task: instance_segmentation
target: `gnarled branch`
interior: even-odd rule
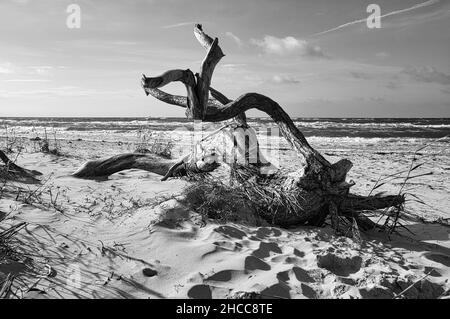
[[[200,119],[204,119],[209,98],[209,89],[212,79],[212,77],[215,67],[224,56],[225,56],[222,51],[218,43],[218,37],[213,40],[207,35],[203,32],[201,24],[197,24],[194,29],[194,33],[196,37],[200,43],[207,51],[207,55],[203,61],[200,69],[200,73],[196,75],[197,81],[196,89],[200,104],[199,105],[198,115]]]
[[[104,178],[121,171],[131,169],[138,169],[147,171],[164,176],[163,180],[167,179],[169,172],[171,177],[178,177],[185,176],[190,173],[205,173],[213,170],[218,167],[215,162],[208,159],[200,159],[196,161],[186,159],[186,161],[172,160],[153,154],[128,153],[118,155],[108,158],[89,161],[82,165],[72,176],[80,178]]]
[[[310,146],[303,134],[295,125],[287,113],[282,109],[280,105],[268,97],[257,93],[248,93],[241,96],[236,100],[225,105],[209,109],[204,120],[210,122],[218,122],[228,120],[242,113],[251,109],[257,109],[264,112],[270,116],[278,125],[282,134],[295,150],[299,152],[305,159],[307,164],[320,170],[325,167],[330,167],[331,165],[323,156]]]

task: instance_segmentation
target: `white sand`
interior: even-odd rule
[[[51,275],[40,280],[32,291],[22,293],[25,298],[209,298],[228,298],[242,292],[257,292],[265,298],[391,298],[427,273],[428,277],[418,283],[404,295],[410,298],[436,298],[450,288],[450,247],[449,228],[437,225],[410,225],[416,235],[393,236],[390,241],[384,234],[375,232],[363,235],[363,243],[359,244],[348,238],[334,236],[332,229],[304,227],[288,230],[272,227],[253,227],[236,224],[218,224],[213,221],[203,222],[200,216],[184,207],[176,198],[188,182],[181,180],[159,181],[160,176],[145,172],[132,170],[116,174],[106,181],[82,180],[68,176],[86,160],[131,149],[130,145],[73,141],[69,144],[63,143],[63,151],[70,156],[57,157],[29,151],[19,156],[18,163],[23,166],[43,172],[53,197],[59,188],[60,194],[56,202],[62,213],[38,203],[31,205],[16,201],[12,198],[3,198],[0,203],[0,211],[11,212],[10,218],[3,226],[25,220],[29,225],[17,235],[22,250],[33,257],[35,267],[45,274],[45,265],[49,265],[53,270]],[[405,159],[386,156],[379,159],[362,151],[344,155],[356,163],[351,176],[357,183],[355,190],[366,191],[377,177],[377,172],[394,170],[407,164]],[[445,175],[427,176],[418,192],[432,203],[437,205],[439,209],[412,207],[431,218],[445,214],[449,204],[448,189],[439,188],[448,178],[448,161],[441,166]],[[17,287],[36,283],[37,276],[18,263],[2,263],[0,267],[0,282],[9,272],[18,275],[13,290],[20,296]],[[335,153],[334,161],[343,155]],[[390,185],[388,190],[395,190],[396,185]],[[434,185],[436,189],[430,189],[425,185]],[[46,201],[51,201],[49,195],[45,195]]]

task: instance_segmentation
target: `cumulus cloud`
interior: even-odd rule
[[[267,54],[279,55],[281,56],[288,55],[292,55],[296,54],[307,57],[317,57],[321,58],[326,57],[322,50],[319,46],[312,45],[307,41],[290,36],[283,38],[278,38],[270,35],[266,35],[263,39],[251,39],[251,44],[255,45],[263,50]]]
[[[428,66],[426,67],[418,67],[408,68],[403,71],[403,73],[408,75],[413,79],[419,82],[432,83],[436,83],[444,85],[450,85],[450,75],[439,71],[433,67]]]
[[[226,32],[225,35],[231,39],[240,47],[244,46],[243,45],[243,43],[241,39],[237,36],[231,32]]]
[[[278,84],[297,84],[301,82],[296,78],[290,75],[274,75],[271,80],[275,83]]]

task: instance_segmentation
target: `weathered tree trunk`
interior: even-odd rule
[[[207,161],[206,159],[202,159],[195,162],[174,160],[167,159],[157,155],[151,154],[129,153],[118,155],[104,159],[89,161],[82,165],[72,176],[80,178],[104,178],[121,171],[131,169],[139,169],[155,173],[164,176],[163,180],[168,178],[169,173],[171,177],[178,177],[185,176],[190,173],[204,173],[214,170],[217,166],[216,160]]]
[[[207,53],[201,65],[200,73],[194,75],[191,70],[171,70],[155,77],[142,76],[142,86],[147,94],[167,103],[185,108],[187,117],[194,120],[209,122],[218,122],[232,120],[240,127],[248,127],[245,115],[246,110],[255,109],[267,113],[279,127],[281,133],[300,157],[299,169],[284,177],[284,191],[294,196],[299,208],[296,212],[283,212],[275,216],[267,216],[273,223],[285,226],[294,225],[302,223],[321,224],[332,209],[352,216],[356,212],[368,209],[380,209],[403,204],[404,200],[402,196],[368,197],[349,195],[349,188],[355,184],[346,182],[346,176],[353,164],[348,160],[344,159],[332,164],[313,148],[280,105],[268,97],[257,93],[247,93],[232,101],[218,91],[210,87],[215,67],[224,56],[217,38],[213,39],[203,32],[202,26],[199,24],[194,27],[194,34]],[[201,172],[214,169],[213,165],[196,165],[197,161],[206,162],[193,156],[187,156],[176,162],[130,154],[117,156],[106,160],[89,162],[73,175],[79,177],[106,176],[123,169],[136,168],[148,170],[165,176],[163,180],[169,177],[183,175],[189,170]],[[171,95],[159,89],[165,85],[178,81],[186,86],[186,97]]]
[[[3,161],[4,165],[0,165],[0,178],[7,180],[13,180],[25,183],[37,183],[40,181],[37,177],[43,174],[39,172],[34,170],[29,170],[21,167],[17,165],[12,161],[8,157],[4,152],[0,150],[0,159]]]

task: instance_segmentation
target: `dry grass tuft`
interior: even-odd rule
[[[223,222],[231,222],[241,221],[262,224],[268,222],[273,224],[282,219],[280,217],[292,214],[301,214],[304,210],[304,204],[299,202],[298,194],[291,193],[283,189],[282,184],[283,179],[278,175],[269,177],[260,174],[258,168],[239,166],[231,167],[230,179],[220,179],[207,175],[197,178],[194,183],[186,188],[183,193],[186,205],[203,216]]]
[[[4,212],[0,211],[0,264],[7,264],[12,261],[16,261],[20,260],[22,256],[14,249],[13,240],[14,236],[22,229],[27,225],[23,222],[10,226],[3,225],[8,216],[8,214]],[[9,298],[10,293],[11,289],[15,277],[12,273],[4,274],[0,272],[0,299]],[[2,192],[0,192],[0,201],[4,194],[3,189],[5,186],[2,187]],[[1,184],[6,185],[6,181],[4,179]]]
[[[258,168],[239,166],[233,166],[231,170],[230,179],[220,179],[209,175],[196,178],[193,183],[184,190],[185,204],[205,217],[225,222],[229,221],[258,220],[264,220],[269,223],[285,227],[290,227],[300,224],[299,220],[304,220],[303,224],[314,225],[316,221],[311,214],[311,207],[317,207],[310,192],[303,197],[301,191],[287,191],[283,186],[285,175],[281,172],[273,176],[261,175]],[[388,209],[377,209],[375,204],[370,201],[377,201],[378,194],[366,198],[364,209],[347,207],[345,213],[339,213],[337,206],[335,214],[329,213],[327,221],[340,235],[356,238],[360,238],[360,230],[364,231],[376,227],[386,230],[389,235],[398,228],[407,229],[404,222],[412,217],[404,208],[404,190],[403,186],[398,195],[388,196],[385,201],[392,199],[392,203]],[[407,177],[405,183],[411,179],[411,172],[418,166],[412,165],[410,169],[405,171]],[[355,196],[360,203],[364,196]],[[324,201],[322,197],[318,195],[318,201]],[[378,218],[378,224],[371,220]],[[291,224],[292,220],[296,220],[296,224]],[[316,224],[322,225],[323,221]],[[375,184],[374,189],[378,188]],[[329,205],[333,204],[334,199]]]
[[[426,164],[432,160],[432,157],[428,158],[426,156],[436,155],[443,151],[443,150],[435,154],[423,154],[422,151],[432,145],[432,143],[425,143],[412,153],[412,159],[408,168],[386,176],[380,176],[378,180],[370,191],[369,196],[376,190],[388,183],[400,180],[400,188],[398,192],[398,196],[402,196],[407,199],[401,204],[378,212],[378,219],[377,224],[382,224],[381,228],[385,230],[389,236],[391,235],[399,229],[403,229],[412,234],[414,234],[407,226],[407,222],[410,221],[421,222],[420,217],[409,211],[405,207],[406,202],[415,202],[428,207],[432,208],[426,203],[416,194],[412,193],[407,187],[411,185],[411,181],[424,176],[433,175],[433,171],[418,172]],[[439,221],[439,220],[434,222],[446,226],[445,220]],[[433,142],[435,143],[449,138],[446,136]]]
[[[137,143],[135,153],[146,153],[155,154],[171,160],[173,153],[174,143],[168,135],[163,133],[158,134],[153,136],[152,132],[140,130],[138,132],[138,136],[139,142]]]
[[[40,267],[35,260],[36,256],[34,252],[30,252],[28,244],[24,244],[22,236],[18,233],[28,225],[25,222],[13,223],[13,217],[9,218],[9,216],[17,207],[10,206],[10,211],[7,213],[0,210],[0,265],[7,265],[1,270],[10,269],[5,273],[0,270],[0,299],[13,298],[23,298],[23,293],[29,292],[31,288],[25,278],[34,278],[40,271]],[[34,201],[39,201],[40,205],[44,202],[41,197],[44,193],[45,186],[40,185],[33,190],[19,181],[10,179],[11,175],[7,172],[11,169],[24,170],[8,160],[8,164],[4,165],[3,169],[6,175],[0,177],[0,199],[9,198],[19,201],[29,202],[26,204],[35,205]],[[51,192],[49,195],[50,201],[48,205],[54,206],[57,210],[58,196]],[[8,265],[14,265],[14,267],[8,267]]]
[[[46,127],[45,129],[44,127],[44,136],[42,139],[38,137],[34,138],[33,140],[35,143],[35,149],[37,145],[38,152],[39,151],[46,154],[51,154],[57,156],[62,156],[61,146],[59,141],[57,138],[57,134],[55,129],[54,128],[52,133],[53,137],[49,138]]]

